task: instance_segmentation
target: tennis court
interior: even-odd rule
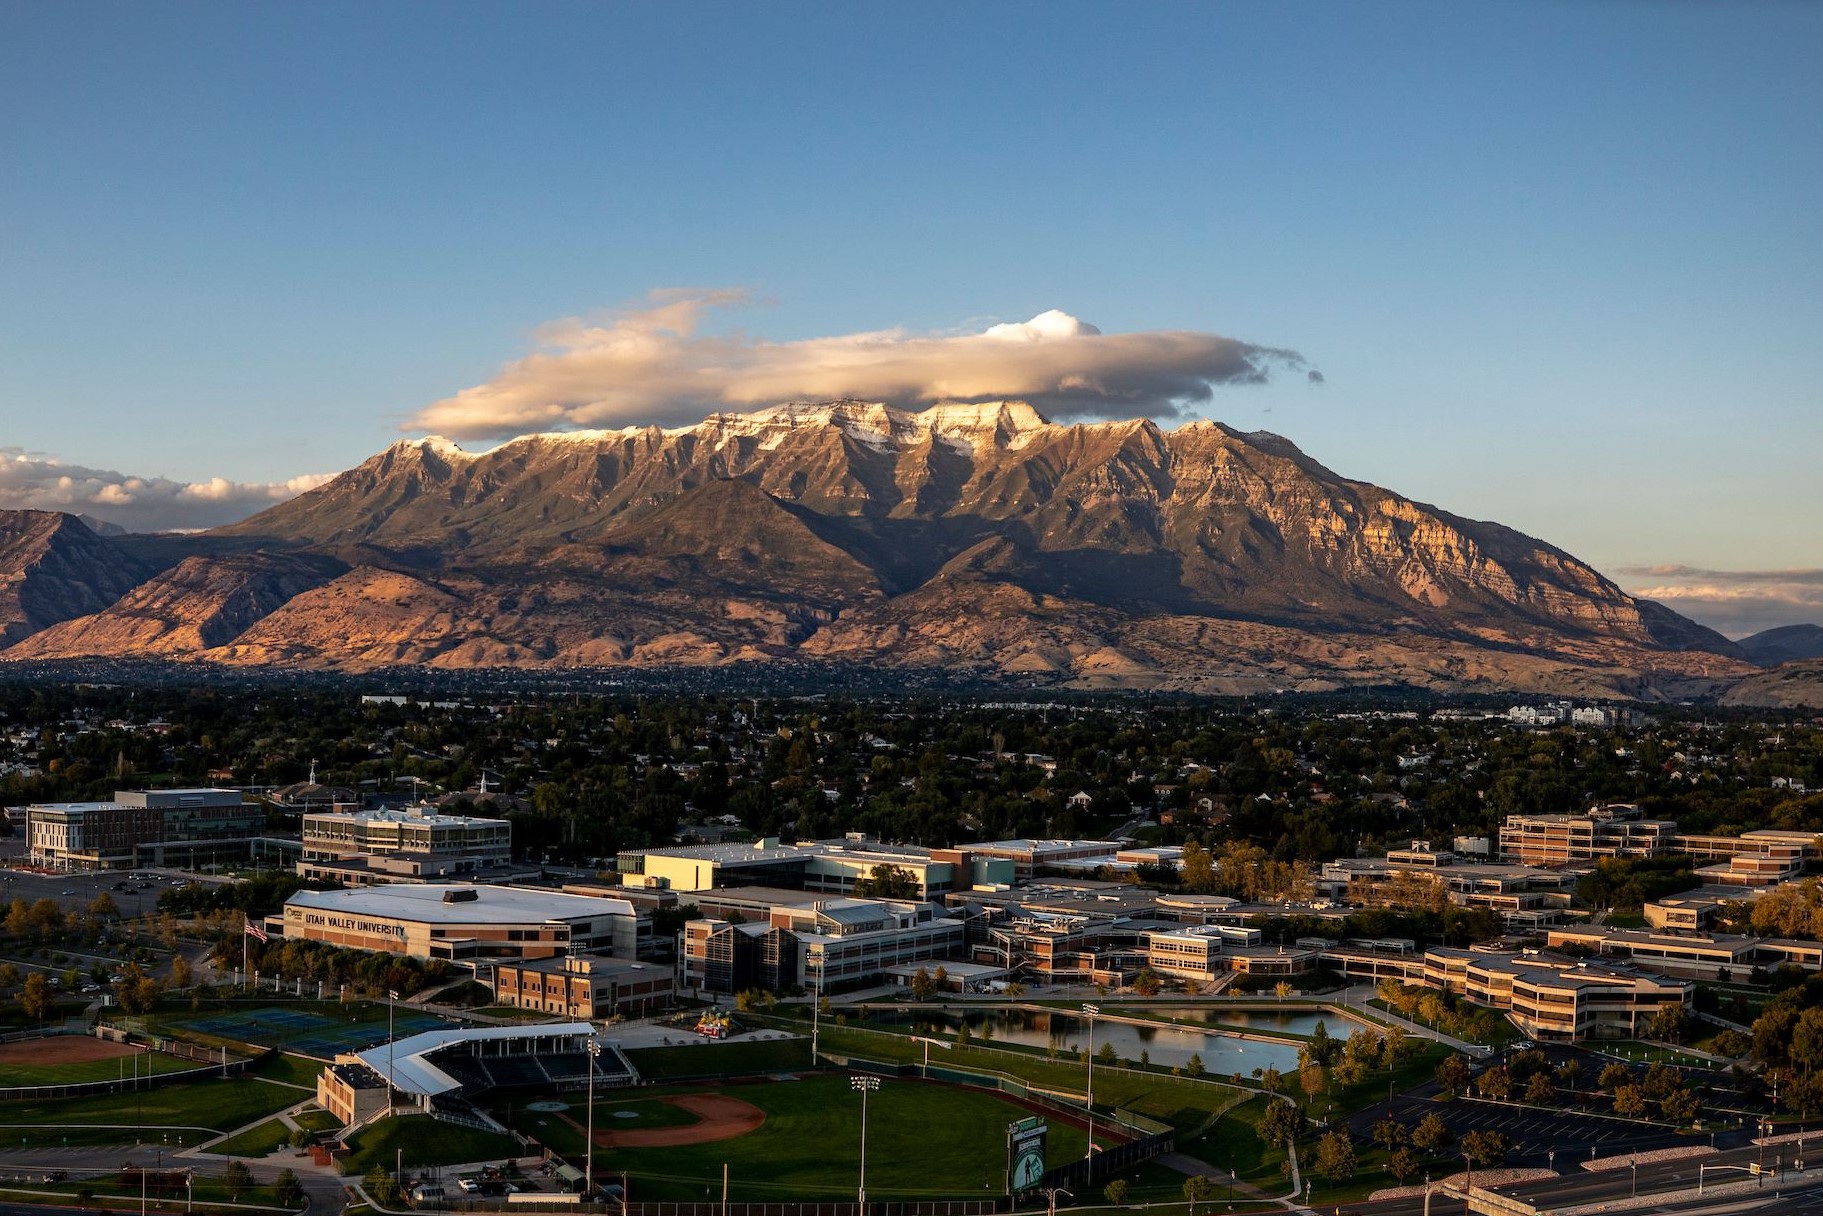
[[[275,1048],[322,1059],[330,1059],[339,1053],[358,1051],[386,1041],[388,1027],[383,1007],[367,1006],[344,1017],[276,1005],[215,1013],[181,1021],[183,1027],[201,1034]],[[447,1028],[450,1024],[445,1019],[413,1010],[400,1010],[394,1015],[393,1026],[395,1036],[401,1039],[427,1030]]]

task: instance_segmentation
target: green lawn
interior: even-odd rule
[[[259,1124],[222,1143],[212,1147],[209,1152],[238,1157],[260,1157],[265,1156],[288,1143],[291,1131],[281,1120],[274,1118]]]
[[[122,1056],[108,1059],[63,1063],[37,1064],[9,1061],[0,1064],[0,1087],[24,1087],[82,1083],[140,1076],[157,1075],[206,1067],[203,1063],[155,1051],[142,1051],[135,1057]]]
[[[71,1144],[121,1143],[132,1137],[134,1128],[171,1129],[172,1143],[195,1144],[215,1133],[242,1126],[295,1104],[302,1096],[296,1090],[251,1078],[215,1078],[114,1095],[99,1095],[48,1101],[16,1101],[0,1103],[0,1126],[15,1127],[34,1144],[56,1143],[60,1137],[69,1136]],[[85,1132],[82,1128],[101,1129],[125,1126],[126,1132],[100,1130]],[[0,1138],[0,1143],[11,1144],[10,1138]]]
[[[261,1060],[252,1070],[254,1075],[315,1092],[317,1078],[325,1066],[323,1061],[303,1056],[291,1055],[280,1052]]]
[[[851,1198],[858,1180],[861,1100],[844,1074],[803,1077],[785,1082],[733,1086],[721,1091],[762,1108],[768,1118],[759,1129],[737,1139],[680,1147],[601,1150],[596,1159],[597,1174],[628,1172],[636,1201],[700,1199],[704,1186],[719,1196],[722,1163],[729,1164],[731,1197],[742,1201]],[[965,1198],[999,1196],[1004,1185],[1007,1125],[1032,1112],[986,1091],[884,1078],[868,1100],[868,1194],[881,1200],[938,1197]],[[1047,1154],[1053,1163],[1083,1155],[1087,1143],[1084,1131],[1052,1119]],[[598,1105],[596,1127],[602,1129],[601,1109]]]
[[[1120,1107],[1165,1122],[1181,1131],[1199,1128],[1217,1113],[1244,1097],[1246,1091],[1221,1082],[1172,1076],[1166,1071],[1099,1065],[1094,1072],[1097,1109]],[[983,1046],[977,1043],[932,1053],[931,1068],[1008,1074],[1039,1088],[1080,1095],[1086,1091],[1086,1069],[1084,1064],[1055,1061],[1040,1053],[999,1046]],[[819,1050],[890,1063],[921,1064],[925,1047],[904,1035],[837,1026],[822,1029]]]
[[[810,1046],[808,1038],[730,1043],[706,1043],[687,1046],[632,1049],[625,1053],[645,1080],[658,1080],[745,1075],[811,1068]]]
[[[295,1122],[306,1129],[315,1132],[338,1131],[343,1124],[339,1118],[325,1110],[312,1108],[298,1112],[292,1116]]]
[[[342,1166],[344,1174],[362,1175],[378,1163],[392,1170],[398,1150],[403,1150],[403,1164],[407,1169],[417,1166],[442,1166],[478,1162],[500,1161],[520,1155],[519,1141],[506,1135],[440,1122],[424,1114],[383,1119],[359,1131],[349,1145],[352,1151]]]

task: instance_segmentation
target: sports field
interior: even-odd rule
[[[195,1061],[81,1035],[66,1035],[0,1044],[0,1088],[62,1085],[155,1075],[205,1067]]]
[[[251,1075],[229,1079],[215,1078],[175,1083],[121,1093],[58,1099],[38,1099],[0,1102],[0,1144],[28,1147],[65,1143],[74,1145],[130,1143],[151,1133],[174,1144],[193,1144],[274,1113],[309,1096],[308,1091],[262,1079],[287,1080],[294,1070],[288,1058],[263,1061]]]
[[[387,1006],[364,1002],[343,1006],[330,1002],[314,1002],[300,1005],[255,1005],[202,1011],[195,1013],[165,1012],[156,1016],[157,1025],[167,1033],[281,1048],[290,1052],[327,1060],[340,1053],[362,1050],[386,1040],[388,1031]],[[393,1034],[400,1039],[428,1030],[449,1028],[450,1021],[403,1006],[394,1012]]]
[[[719,1193],[723,1163],[729,1166],[730,1198],[747,1201],[852,1198],[858,1181],[862,1103],[846,1074],[692,1089],[638,1090],[638,1101],[596,1095],[597,1174],[627,1172],[632,1195],[639,1200],[688,1200]],[[867,1100],[868,1190],[869,1198],[988,1197],[1003,1192],[1007,1125],[1034,1112],[988,1091],[885,1078]],[[636,1128],[663,1125],[669,1139],[687,1130],[669,1112],[660,1119],[617,1119],[612,1111],[644,1108],[654,1099],[716,1095],[756,1109],[759,1125],[742,1134],[700,1143],[642,1147],[614,1146]],[[516,1107],[510,1112],[511,1125],[570,1155],[580,1151],[586,1114],[579,1096],[565,1094],[571,1108],[563,1112],[538,1112]],[[1083,1155],[1086,1147],[1085,1131],[1051,1117],[1048,1156],[1052,1164]]]

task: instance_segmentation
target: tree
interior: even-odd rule
[[[1356,1159],[1352,1141],[1345,1131],[1335,1130],[1323,1136],[1318,1143],[1315,1171],[1318,1175],[1333,1185],[1338,1185],[1352,1177],[1356,1170]]]
[[[1422,1168],[1418,1158],[1409,1148],[1401,1147],[1392,1153],[1387,1162],[1387,1168],[1397,1181],[1404,1183],[1417,1176]]]
[[[1486,1168],[1503,1163],[1510,1149],[1510,1143],[1504,1135],[1496,1131],[1477,1129],[1468,1133],[1463,1137],[1462,1146],[1465,1153],[1474,1164]]]
[[[1123,1179],[1115,1179],[1107,1184],[1103,1191],[1104,1197],[1111,1206],[1121,1206],[1125,1204],[1129,1191],[1129,1183]]]
[[[1314,1101],[1327,1088],[1328,1078],[1321,1064],[1311,1063],[1299,1070],[1299,1083],[1308,1101]]]
[[[1105,1040],[1096,1053],[1096,1062],[1105,1066],[1114,1065],[1118,1060],[1118,1054],[1112,1042]]]
[[[927,969],[921,966],[915,973],[910,983],[910,990],[915,1000],[922,1001],[929,999],[935,989],[934,981]]]
[[[363,1178],[363,1185],[369,1195],[384,1205],[397,1201],[398,1189],[395,1179],[383,1164],[375,1164]]]
[[[1632,1080],[1632,1071],[1625,1065],[1616,1061],[1605,1066],[1598,1072],[1597,1083],[1600,1089],[1611,1092],[1630,1084]]]
[[[282,1206],[291,1207],[298,1205],[304,1199],[304,1190],[298,1177],[292,1169],[286,1168],[280,1172],[273,1184],[273,1193],[275,1198]]]
[[[1162,981],[1158,974],[1150,967],[1145,967],[1134,980],[1133,988],[1137,994],[1146,997],[1157,996],[1162,989]]]
[[[1262,1142],[1271,1147],[1281,1147],[1295,1138],[1301,1131],[1304,1120],[1302,1114],[1292,1103],[1284,1101],[1271,1101],[1257,1124],[1257,1132]]]
[[[1196,1203],[1209,1200],[1213,1197],[1215,1188],[1212,1180],[1202,1175],[1193,1175],[1186,1178],[1183,1184],[1182,1193],[1191,1206],[1190,1211],[1194,1212]]]
[[[1454,1134],[1438,1114],[1433,1112],[1425,1115],[1413,1130],[1412,1142],[1415,1147],[1428,1153],[1437,1154],[1447,1150],[1454,1141]]]
[[[1276,983],[1274,987],[1275,994],[1281,1001],[1289,997],[1295,991],[1294,987],[1289,981],[1281,980]]]
[[[856,881],[852,894],[858,898],[903,899],[915,898],[918,894],[918,882],[911,869],[882,862],[873,866],[869,875]]]
[[[1695,1092],[1685,1089],[1677,1089],[1660,1100],[1661,1113],[1666,1120],[1674,1123],[1685,1124],[1694,1121],[1700,1109],[1700,1100]]]
[[[1186,1074],[1192,1077],[1202,1077],[1205,1073],[1205,1065],[1199,1053],[1193,1053],[1186,1066]]]
[[[231,1199],[236,1200],[253,1184],[253,1177],[250,1169],[242,1162],[230,1159],[225,1165],[221,1177],[222,1184],[229,1193]]]
[[[1637,1118],[1644,1116],[1647,1106],[1647,1101],[1640,1087],[1633,1085],[1622,1085],[1615,1090],[1613,1096],[1613,1109],[1615,1114],[1628,1118]]]
[[[53,1007],[52,991],[46,977],[40,972],[34,972],[26,979],[20,998],[21,1005],[28,1018],[41,1023],[47,1019]]]
[[[1384,1147],[1389,1153],[1410,1142],[1410,1130],[1402,1121],[1389,1117],[1378,1121],[1373,1125],[1372,1134],[1374,1141]]]
[[[1580,1061],[1572,1058],[1564,1062],[1556,1071],[1556,1077],[1557,1083],[1569,1089],[1574,1090],[1583,1073],[1583,1067]]]
[[[307,1148],[313,1140],[313,1134],[308,1128],[300,1127],[293,1130],[289,1138],[289,1143],[292,1148],[301,1150]]]
[[[1478,1087],[1482,1097],[1504,1102],[1509,1098],[1511,1087],[1509,1075],[1504,1067],[1496,1066],[1485,1071],[1478,1080]]]
[[[1684,1042],[1689,1030],[1689,1017],[1683,1005],[1666,1005],[1650,1019],[1646,1032],[1648,1038],[1676,1044]]]
[[[1453,1094],[1466,1088],[1470,1081],[1472,1074],[1468,1060],[1460,1054],[1447,1057],[1436,1066],[1435,1075],[1438,1084],[1449,1093]]]
[[[1187,889],[1194,892],[1206,892],[1212,890],[1215,884],[1215,867],[1210,853],[1194,840],[1187,840],[1184,845],[1179,864],[1180,880]]]
[[[1549,1072],[1541,1072],[1533,1075],[1527,1085],[1525,1093],[1525,1102],[1537,1105],[1550,1105],[1555,1102],[1556,1092]]]

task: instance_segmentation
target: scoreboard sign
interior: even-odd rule
[[[1041,1118],[1033,1117],[1008,1125],[1008,1140],[1007,1193],[1016,1195],[1033,1190],[1041,1184],[1046,1173],[1045,1148],[1048,1126]]]

